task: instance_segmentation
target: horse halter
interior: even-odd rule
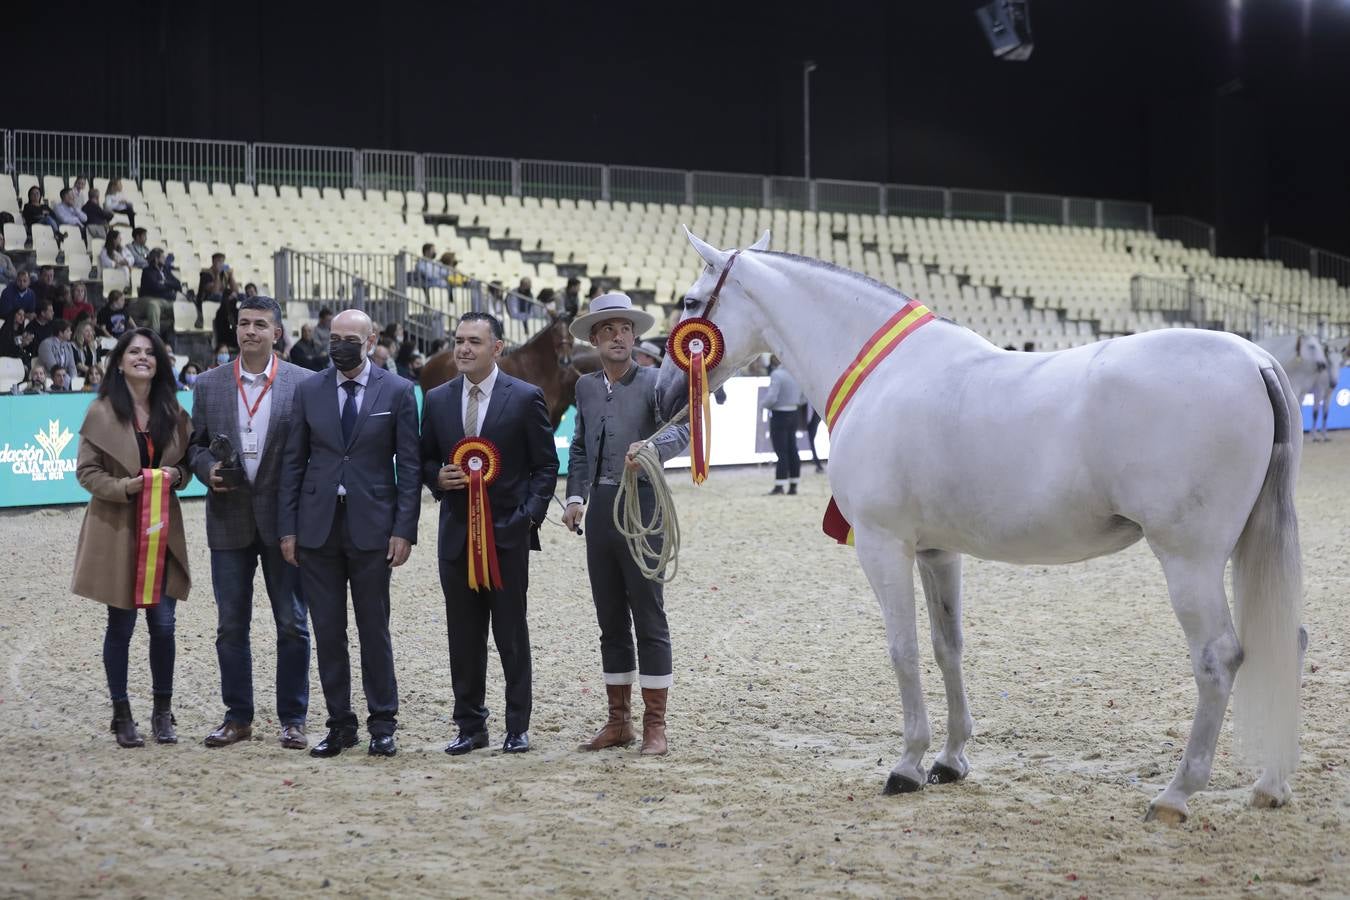
[[[710,319],[715,305],[725,284],[734,263],[741,250],[737,250],[732,253],[715,286],[707,301],[707,305],[702,318]]]

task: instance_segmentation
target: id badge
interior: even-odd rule
[[[257,432],[244,432],[241,436],[241,447],[243,456],[251,458],[256,458],[258,454],[259,445]]]

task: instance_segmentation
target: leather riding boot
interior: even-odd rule
[[[176,720],[172,713],[170,696],[155,696],[152,718],[152,732],[157,743],[164,744],[176,744],[178,741],[175,728]]]
[[[631,684],[613,685],[606,684],[609,712],[609,718],[591,740],[580,745],[578,749],[585,751],[595,751],[616,746],[627,746],[635,740],[635,733],[632,726],[631,703]]]
[[[138,748],[144,746],[144,741],[138,731],[137,726],[132,717],[129,701],[113,701],[114,712],[110,730],[114,733],[119,746],[125,748]]]
[[[643,688],[641,692],[644,704],[643,733],[640,755],[656,756],[667,755],[667,743],[665,727],[665,719],[668,689],[651,689]]]

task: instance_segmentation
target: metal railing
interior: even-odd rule
[[[1152,230],[1152,209],[1148,203],[906,185],[669,169],[538,160],[267,143],[249,143],[17,130],[3,131],[4,172],[58,176],[128,177],[138,182],[153,180],[323,188],[535,197],[579,201],[613,201],[975,219],[995,221]]]
[[[1199,280],[1194,277],[1166,277],[1135,275],[1130,280],[1131,307],[1136,311],[1160,311],[1170,320],[1188,322],[1199,327],[1230,331],[1257,341],[1275,334],[1293,332],[1326,334],[1328,322],[1292,306],[1246,292],[1237,287]]]
[[[1174,215],[1156,216],[1155,223],[1155,232],[1159,238],[1177,240],[1185,247],[1207,251],[1212,255],[1216,255],[1216,240],[1214,227],[1200,220],[1185,216]]]
[[[273,256],[275,293],[279,302],[299,302],[365,310],[375,323],[401,322],[407,330],[424,348],[447,333],[447,319],[445,313],[386,284],[372,282],[360,273],[335,264],[334,254],[311,253],[284,248]]]
[[[1314,278],[1330,278],[1343,287],[1350,287],[1350,257],[1317,248],[1303,242],[1287,237],[1273,236],[1267,238],[1265,245],[1265,255],[1267,259],[1278,260],[1288,267],[1308,270]]]

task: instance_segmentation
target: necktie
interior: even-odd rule
[[[477,436],[479,420],[479,398],[482,392],[478,385],[471,385],[469,391],[469,401],[467,407],[465,422],[465,435],[470,437]]]
[[[351,436],[357,420],[356,391],[359,386],[358,382],[351,380],[343,382],[342,386],[347,392],[347,397],[341,412],[341,427],[344,440],[344,444],[350,443]]]

